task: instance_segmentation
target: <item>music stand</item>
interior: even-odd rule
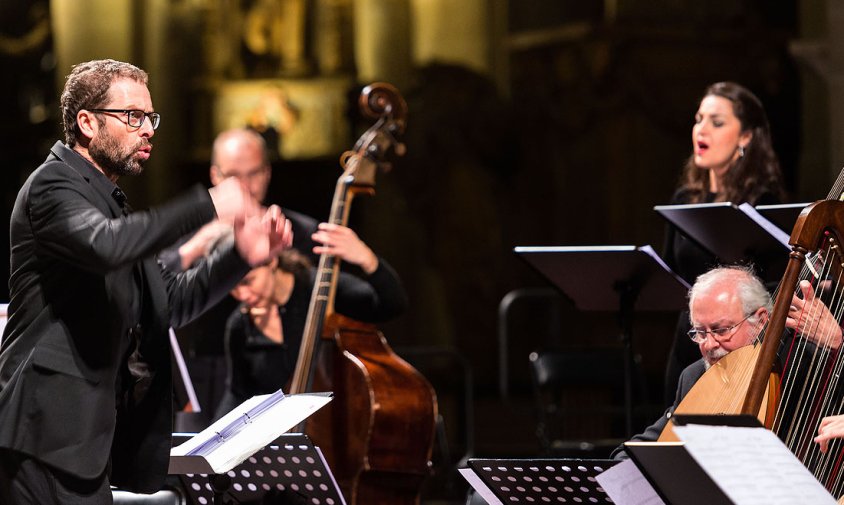
[[[211,492],[212,500],[203,497],[197,501],[202,505],[210,504],[223,505],[225,496],[233,486],[237,490],[238,483],[232,484],[233,469],[245,463],[258,464],[254,454],[264,450],[286,432],[331,400],[331,393],[309,393],[286,395],[279,389],[276,393],[254,396],[233,409],[206,429],[171,448],[168,474],[176,475],[202,475],[202,479],[207,481],[206,490]],[[240,475],[248,478],[253,474],[246,469],[247,475],[241,471]],[[255,484],[250,482],[245,485],[251,490]],[[297,456],[293,463],[299,464],[302,460]],[[328,468],[322,468],[318,473],[325,474]],[[190,488],[197,491],[195,483],[191,483]],[[330,498],[329,505],[335,505],[334,498]],[[278,471],[267,469],[271,476]],[[286,463],[280,458],[277,463]],[[321,459],[321,465],[325,467],[325,462]],[[278,491],[288,492],[286,488]]]
[[[604,504],[613,503],[594,477],[618,463],[614,460],[564,459],[486,459],[472,458],[467,461],[468,468],[460,469],[461,474],[490,505],[497,505],[513,503],[584,503]]]
[[[698,505],[740,505],[745,503],[835,505],[835,500],[822,485],[772,432],[763,427],[754,416],[693,415],[680,418],[674,432],[685,442],[652,443],[646,442],[627,442],[624,449],[659,495],[669,504]]]
[[[766,218],[749,204],[745,203],[737,206],[729,202],[717,203],[655,206],[654,210],[679,229],[692,240],[724,262],[733,263],[749,258],[771,258],[786,257],[790,247],[788,243],[790,231],[787,233]]]
[[[666,504],[699,505],[734,505],[718,486],[691,456],[681,442],[654,443],[650,442],[626,442],[625,450],[645,478]]]
[[[805,203],[786,204],[768,205],[762,205],[756,206],[756,210],[764,217],[775,224],[784,231],[790,234],[793,229],[797,219],[802,210],[811,203]]]
[[[630,246],[544,247],[516,247],[515,252],[569,298],[579,310],[617,312],[625,356],[625,410],[627,437],[633,435],[632,392],[634,362],[632,328],[634,311],[671,311],[684,309],[689,285],[672,271],[648,245],[640,247]]]
[[[277,439],[278,444],[272,444],[260,450],[219,478],[219,475],[197,474],[179,475],[189,497],[198,505],[226,503],[226,496],[231,503],[257,503],[271,492],[285,498],[284,504],[345,505],[345,500],[320,450],[303,434],[284,434]]]

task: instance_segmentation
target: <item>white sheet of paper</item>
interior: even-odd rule
[[[628,459],[612,467],[598,475],[596,479],[613,502],[618,505],[664,505],[664,503],[633,461]]]
[[[674,427],[675,434],[683,441],[688,452],[732,501],[737,505],[836,505],[836,501],[805,467],[772,432],[764,428],[692,425]]]
[[[236,433],[224,443],[213,450],[212,454],[201,454],[216,473],[223,473],[237,465],[255,452],[298,424],[331,400],[330,396],[306,393],[287,396],[280,402],[259,416],[249,420],[249,428]],[[205,441],[215,437],[217,432],[237,419],[242,418],[244,413],[256,406],[270,395],[260,395],[251,398],[234,409],[225,416],[186,442],[171,449],[171,458],[187,455]]]

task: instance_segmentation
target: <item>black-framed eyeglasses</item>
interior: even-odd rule
[[[705,341],[707,334],[711,334],[714,339],[720,343],[729,339],[737,328],[742,324],[750,317],[755,314],[755,311],[746,316],[740,321],[730,326],[710,329],[698,329],[694,328],[688,331],[688,335],[692,341],[698,344],[702,343]]]
[[[159,125],[161,117],[159,113],[155,112],[144,112],[143,110],[135,109],[86,109],[92,112],[122,114],[126,115],[125,123],[132,128],[139,128],[143,125],[146,118],[149,118],[153,129],[157,129]]]

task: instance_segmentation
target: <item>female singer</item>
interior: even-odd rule
[[[769,124],[763,106],[757,97],[744,87],[732,82],[719,82],[709,86],[700,102],[692,130],[692,153],[685,166],[680,183],[671,200],[671,204],[730,202],[737,204],[747,202],[754,206],[781,203],[785,199],[779,162],[772,146]],[[663,258],[673,270],[691,284],[698,276],[718,264],[717,259],[670,225],[667,230]],[[682,369],[699,358],[699,351],[688,341],[687,332],[689,328],[688,312],[683,312],[679,318],[666,369],[666,399],[670,402],[674,396],[674,389]],[[749,258],[758,267],[760,275],[767,281],[783,272],[766,272],[764,262]]]
[[[271,393],[286,386],[294,373],[308,311],[315,272],[309,260],[295,250],[288,250],[268,264],[251,270],[230,294],[241,303],[228,319],[225,331],[225,350],[228,368],[225,392],[213,418],[218,419],[252,395]],[[349,264],[357,265],[364,275],[359,277],[342,271],[338,277],[335,307],[337,313],[365,322],[382,322],[397,316],[405,310],[407,303],[406,294],[395,272],[383,259],[378,257],[350,228],[334,224],[322,223],[312,238],[321,245],[314,248],[314,254],[329,253]]]

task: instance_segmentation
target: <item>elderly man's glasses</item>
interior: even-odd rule
[[[704,342],[708,334],[712,336],[716,341],[721,342],[728,340],[732,335],[736,329],[755,313],[754,312],[744,317],[742,320],[730,326],[710,329],[700,329],[694,328],[688,331],[688,335],[693,342],[699,344]]]
[[[149,118],[153,129],[157,129],[159,125],[161,117],[159,113],[155,112],[144,112],[143,110],[133,109],[88,109],[89,111],[101,113],[124,114],[126,115],[125,123],[132,128],[139,128],[143,125],[146,118]]]

